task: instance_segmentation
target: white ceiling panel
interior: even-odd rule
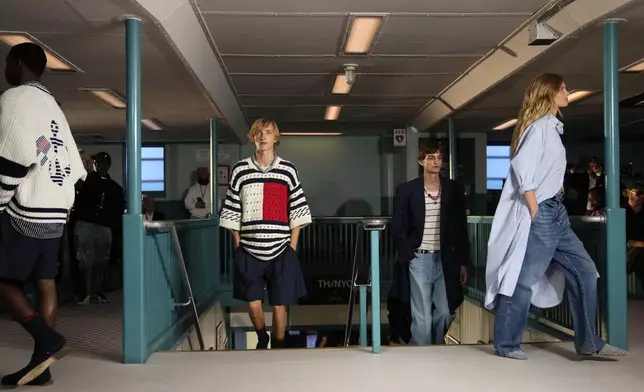
[[[390,57],[375,56],[363,57],[258,57],[236,56],[224,56],[224,61],[230,74],[239,73],[343,73],[343,64],[354,63],[358,65],[357,73],[452,73],[456,75],[464,71],[480,57],[478,56]]]
[[[352,90],[353,94],[372,95],[384,95],[395,94],[418,95],[436,95],[449,83],[454,79],[453,75],[432,75],[410,76],[382,76],[362,75]]]
[[[535,11],[544,4],[546,0],[452,0],[448,1],[438,0],[425,1],[411,0],[327,0],[323,1],[313,0],[225,0],[197,0],[197,3],[202,11],[219,12],[295,12],[303,13],[344,12],[408,12],[431,13],[502,13],[519,12],[530,13]]]
[[[273,55],[277,54],[290,55],[294,54],[301,55],[333,54],[337,52],[338,44],[341,37],[345,20],[345,16],[309,16],[299,17],[231,15],[219,16],[212,15],[203,17],[221,54],[264,54]]]
[[[525,16],[456,16],[452,17],[390,17],[387,22],[377,43],[375,50],[375,54],[477,54],[484,55],[526,20]]]
[[[324,94],[330,89],[332,77],[325,75],[301,76],[290,76],[268,77],[257,75],[233,75],[232,80],[236,90],[240,94],[266,94],[270,95],[281,94]]]

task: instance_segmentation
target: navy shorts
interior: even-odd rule
[[[55,279],[58,273],[58,265],[59,251],[62,238],[46,239],[39,239],[26,236],[17,231],[12,225],[8,213],[0,213],[0,279],[22,282]]]
[[[234,298],[247,302],[260,301],[264,298],[264,288],[268,291],[269,304],[273,306],[297,304],[298,299],[306,295],[306,289],[302,272],[296,252],[289,246],[277,257],[269,261],[261,261],[252,255],[241,246],[234,251],[233,257],[234,271],[235,276],[233,294]]]

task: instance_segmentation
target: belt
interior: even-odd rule
[[[420,249],[416,249],[416,251],[414,252],[421,254],[435,254],[440,253],[440,250],[432,250]]]

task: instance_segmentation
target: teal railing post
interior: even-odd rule
[[[133,16],[127,16],[123,18],[126,28],[126,48],[127,110],[126,114],[127,126],[126,151],[128,169],[127,184],[127,212],[123,217],[123,363],[144,363],[147,358],[147,343],[145,331],[144,281],[144,261],[143,246],[144,230],[141,212],[141,59],[140,48],[141,20]]]
[[[456,180],[457,174],[457,145],[456,134],[454,124],[454,119],[450,117],[448,120],[448,128],[449,150],[449,176],[451,180]]]
[[[217,119],[212,118],[209,123],[210,127],[210,194],[211,216],[210,218],[217,221],[219,216],[218,201],[219,200],[218,195],[218,152],[217,129]],[[218,224],[214,230],[215,235],[208,240],[213,242],[212,243],[216,260],[212,278],[215,285],[220,286],[220,279],[221,263],[224,261],[220,259],[219,229]]]
[[[359,287],[359,302],[360,320],[359,343],[360,346],[367,346],[368,335],[367,330],[367,286],[363,285]]]
[[[605,127],[604,131],[606,190],[606,248],[607,260],[606,264],[607,317],[608,339],[609,343],[623,349],[628,349],[627,304],[626,247],[625,230],[625,211],[620,205],[620,168],[619,135],[618,88],[618,26],[619,20],[607,20],[604,26],[604,109]]]
[[[381,323],[380,308],[381,304],[380,293],[380,244],[379,239],[380,231],[384,230],[386,226],[386,221],[382,219],[368,219],[363,221],[364,229],[370,233],[370,270],[371,290],[372,342],[372,351],[375,355],[381,353]]]

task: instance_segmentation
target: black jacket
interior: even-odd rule
[[[441,177],[441,185],[442,189],[440,217],[440,233],[441,257],[450,311],[453,313],[463,303],[463,291],[460,281],[460,267],[470,265],[470,247],[467,226],[466,208],[463,188],[455,181]],[[408,306],[410,302],[409,271],[408,263],[415,258],[415,251],[421,244],[425,219],[425,197],[423,176],[413,180],[399,185],[396,192],[391,230],[398,255],[398,262],[394,270],[394,274],[390,296],[396,298]]]
[[[119,227],[124,212],[125,204],[123,189],[120,185],[108,177],[104,178],[96,172],[88,174],[85,182],[78,188],[74,209],[75,219],[96,224],[114,229]]]

